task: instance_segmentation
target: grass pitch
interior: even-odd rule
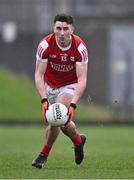
[[[85,145],[85,159],[81,165],[76,165],[74,162],[74,156],[71,141],[61,133],[58,138],[52,150],[46,166],[42,169],[37,169],[31,166],[31,162],[33,158],[37,155],[42,144],[44,135],[44,127],[7,127],[1,126],[0,129],[0,178],[7,179],[72,179],[89,179],[102,178],[111,179],[109,178],[119,179],[123,178],[128,179],[133,179],[134,177],[134,127],[103,127],[105,126],[97,127],[86,127],[78,128],[79,132],[86,134],[87,138],[87,141]]]

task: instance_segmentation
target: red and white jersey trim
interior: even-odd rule
[[[47,62],[48,61],[47,57],[46,59],[42,59],[43,54],[44,52],[48,47],[49,46],[47,41],[45,40],[43,41],[39,44],[36,56],[36,59],[43,62]]]
[[[86,48],[83,43],[80,43],[79,47],[78,45],[78,50],[80,53],[82,57],[82,63],[87,64],[88,62],[88,53]]]

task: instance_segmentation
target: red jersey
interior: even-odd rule
[[[67,85],[75,83],[77,83],[76,66],[76,62],[88,63],[88,54],[87,49],[85,44],[80,37],[77,36],[73,34],[72,37],[72,41],[69,47],[65,48],[60,47],[57,42],[54,34],[50,34],[47,36],[39,43],[36,56],[37,60],[44,62],[47,62],[47,66],[46,71],[44,75],[44,80],[47,84],[53,88],[58,88]]]

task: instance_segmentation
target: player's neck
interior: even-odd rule
[[[66,50],[70,48],[72,43],[72,38],[71,38],[67,41],[64,43],[58,41],[56,37],[56,42],[59,48],[63,50]]]

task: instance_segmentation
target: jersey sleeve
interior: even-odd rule
[[[47,62],[48,60],[48,48],[49,46],[47,41],[45,40],[43,40],[43,41],[39,43],[36,54],[36,60],[43,62]]]
[[[86,46],[84,45],[85,44],[81,42],[78,47],[78,53],[77,58],[77,62],[82,62],[83,64],[87,64],[88,62],[88,52]]]

